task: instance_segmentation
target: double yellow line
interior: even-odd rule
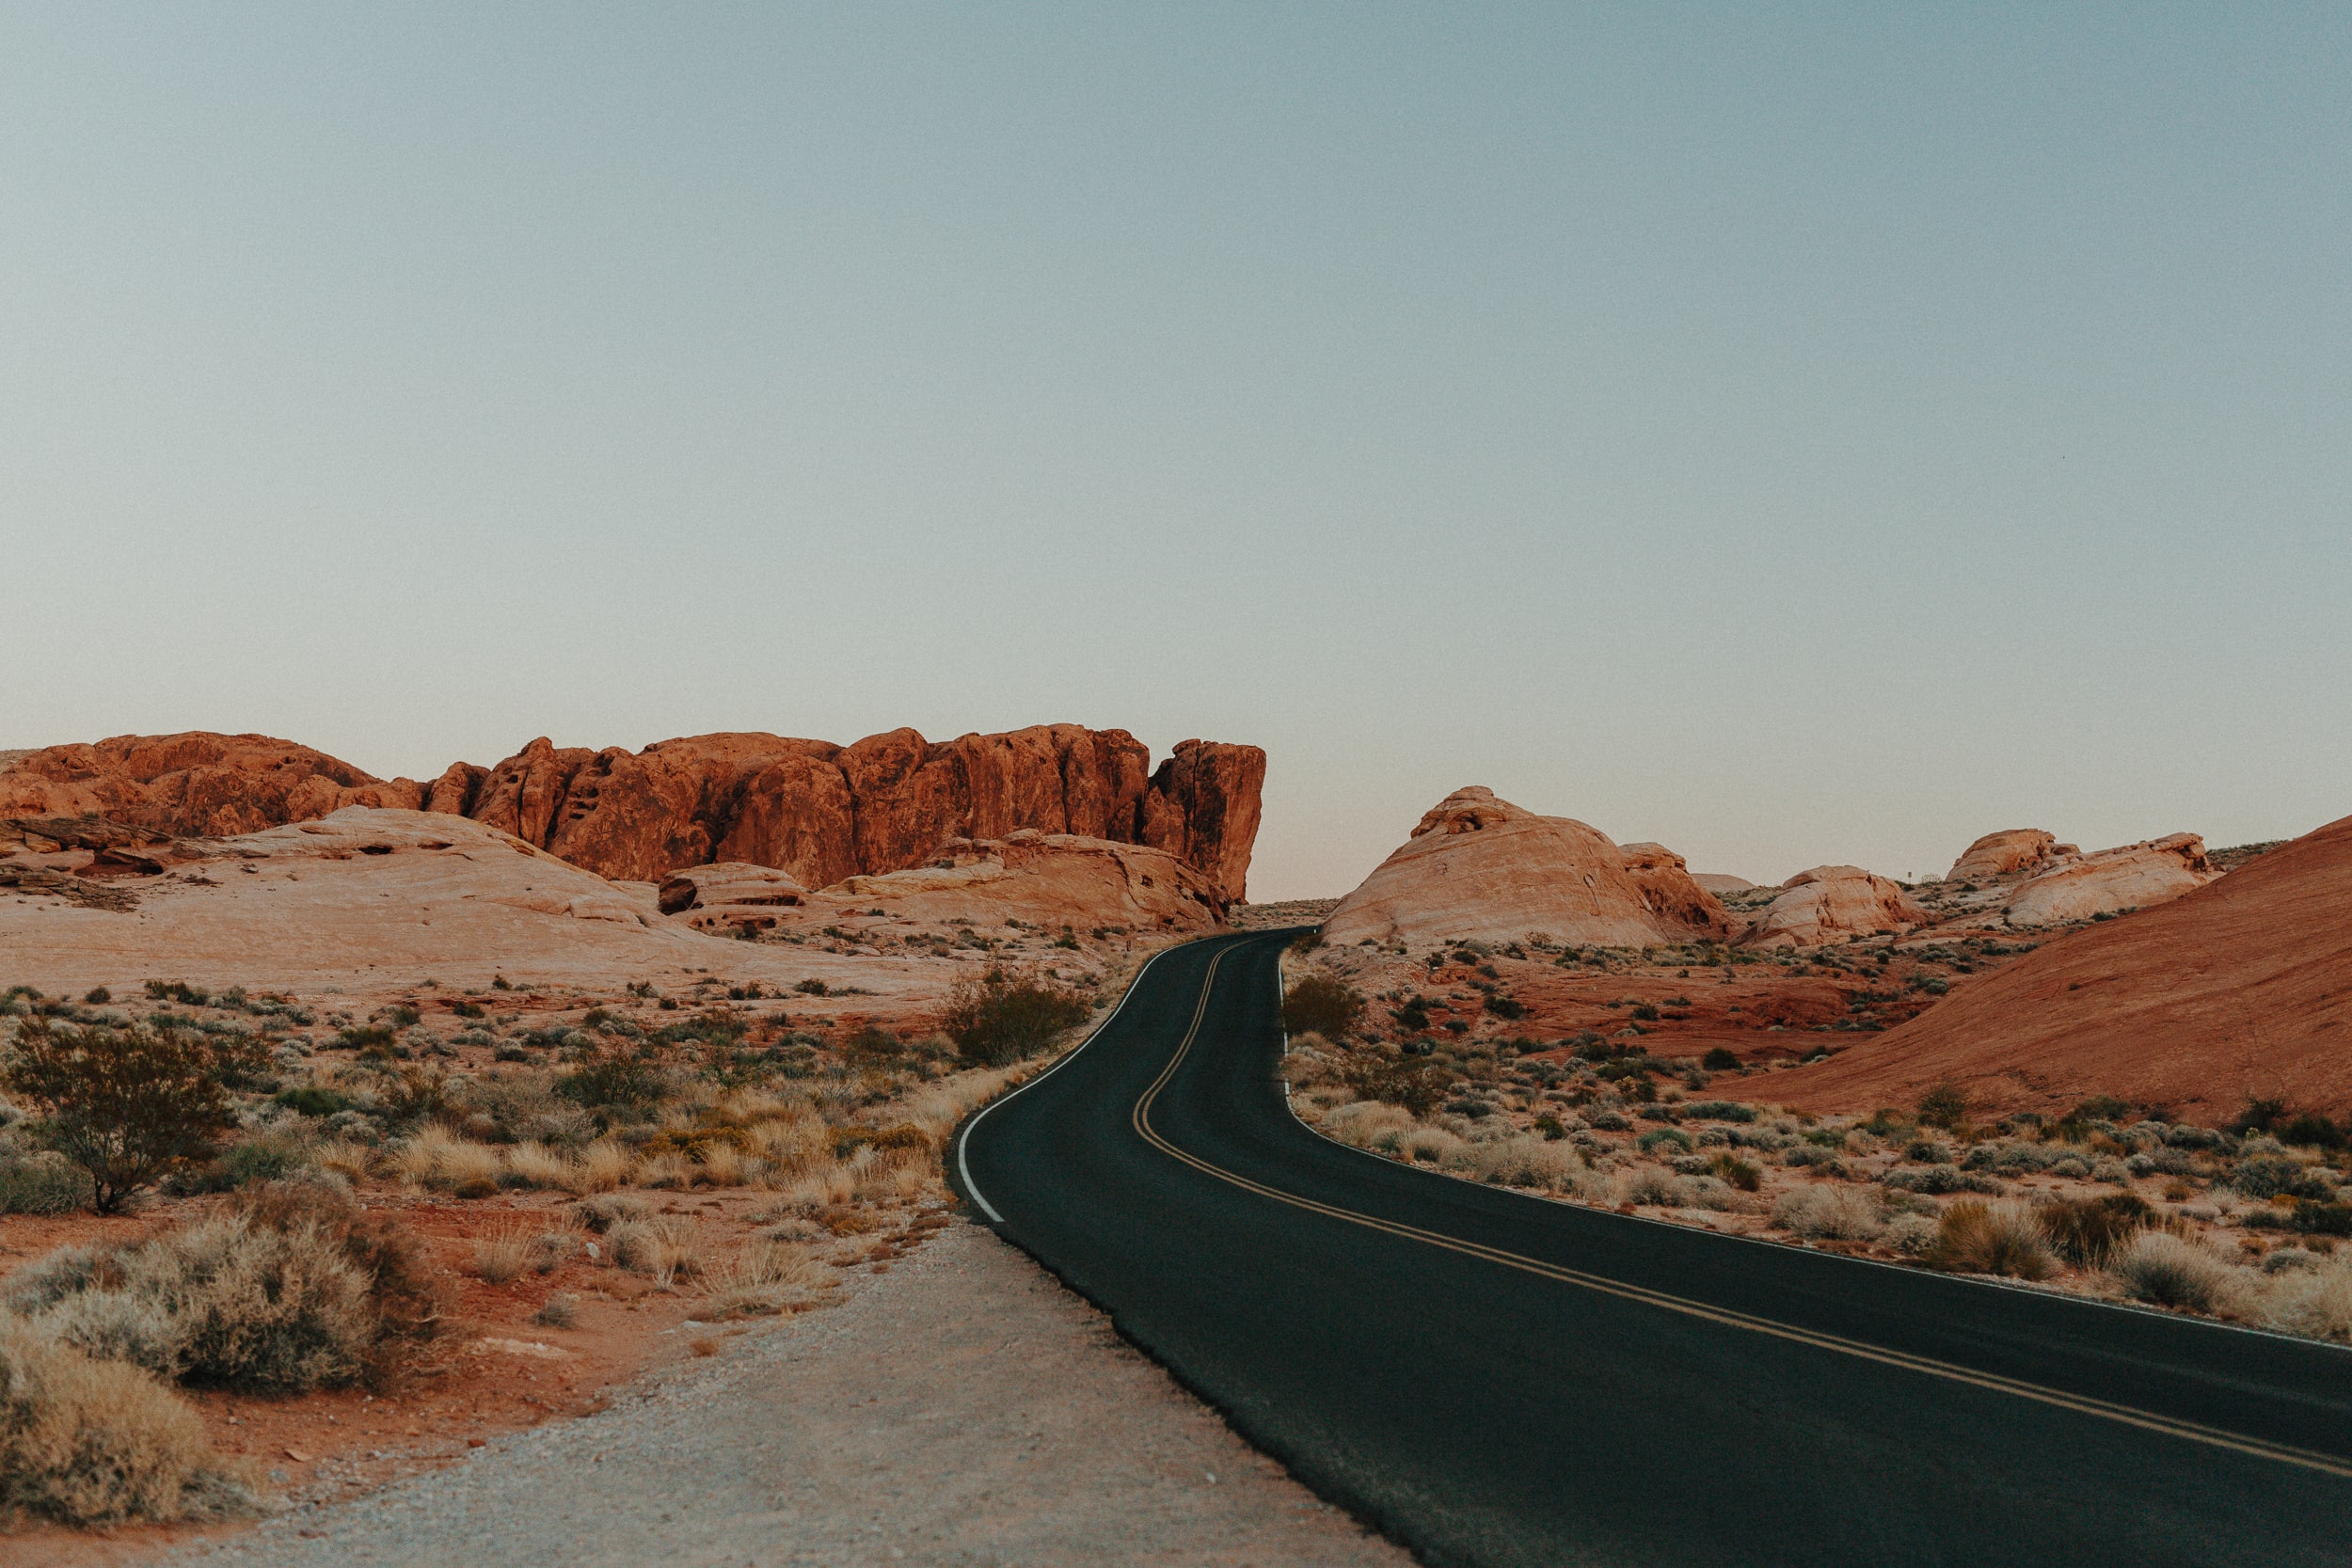
[[[1151,1115],[1154,1103],[1188,1054],[1200,1032],[1217,973],[1231,947],[1217,954],[1207,970],[1190,1026],[1175,1053],[1133,1107],[1131,1120],[1136,1132],[1152,1147],[1204,1174],[1276,1202],[1624,1300],[1932,1377],[2004,1394],[2193,1442],[2352,1480],[2352,1465],[2328,1455],[1951,1363],[1804,1328],[1570,1269],[1512,1252],[1302,1196],[1232,1172],[1177,1147],[1152,1128]]]

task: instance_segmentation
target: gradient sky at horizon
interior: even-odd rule
[[[1438,797],[1465,783],[1761,880],[1825,861],[1929,875],[1982,831],[2031,823],[2091,847],[2188,829],[2218,844],[2294,834],[2352,811],[2352,12],[2329,7],[416,7],[0,9],[0,749],[194,727],[284,735],[388,775],[498,759],[537,734],[594,746],[736,728],[848,739],[909,723],[936,737],[1051,721],[1261,743],[1272,755],[1254,897],[1326,895],[1351,887]]]

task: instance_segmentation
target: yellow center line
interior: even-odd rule
[[[1154,1130],[1150,1117],[1154,1103],[1188,1054],[1200,1032],[1216,977],[1230,946],[1211,960],[1187,1033],[1165,1067],[1134,1105],[1130,1119],[1138,1134],[1159,1150],[1214,1178],[1276,1202],[1605,1294],[1709,1322],[2080,1413],[2140,1429],[2352,1480],[2352,1465],[2320,1452],[2252,1437],[2199,1423],[1772,1320],[1626,1283],[1435,1231],[1309,1198],[1234,1173],[1177,1147]]]

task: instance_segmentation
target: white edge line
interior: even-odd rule
[[[966,1122],[958,1143],[957,1164],[965,1193],[975,1201],[993,1223],[1003,1223],[1003,1215],[985,1198],[974,1181],[969,1169],[967,1156],[970,1137],[985,1116],[1059,1069],[1091,1043],[1114,1022],[1152,965],[1170,953],[1193,943],[1180,942],[1152,955],[1136,974],[1109,1016],[1095,1027],[1078,1045],[1014,1090],[987,1103]]]

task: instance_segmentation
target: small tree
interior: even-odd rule
[[[974,1065],[1003,1066],[1044,1051],[1057,1035],[1086,1020],[1090,1010],[1086,998],[1025,973],[993,966],[981,976],[967,974],[954,984],[940,1028],[956,1045],[961,1058]]]
[[[94,1206],[100,1213],[116,1213],[132,1192],[151,1184],[175,1166],[207,1160],[216,1152],[218,1137],[236,1124],[222,1079],[256,1071],[264,1056],[261,1044],[242,1037],[213,1038],[184,1031],[94,1026],[58,1028],[38,1018],[24,1025],[4,1076],[8,1089],[34,1101],[45,1114],[35,1135],[90,1174],[94,1186]]]
[[[1336,1043],[1344,1041],[1358,1025],[1365,1007],[1363,997],[1353,988],[1331,974],[1309,974],[1291,986],[1282,1004],[1283,1027],[1291,1035],[1315,1033]]]

